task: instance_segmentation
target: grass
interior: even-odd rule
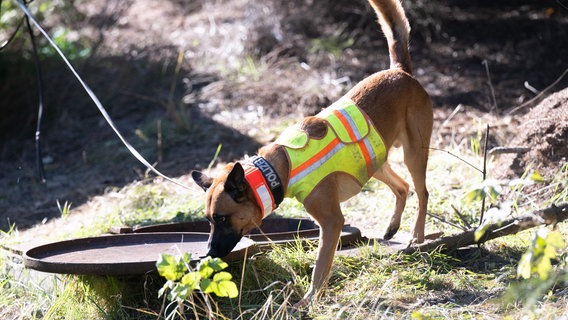
[[[479,249],[471,248],[451,256],[437,252],[407,255],[389,253],[379,245],[364,246],[356,256],[337,255],[329,284],[324,296],[314,302],[308,314],[300,314],[291,307],[308,289],[316,248],[305,248],[298,244],[288,247],[276,247],[271,252],[254,256],[244,262],[232,264],[229,270],[242,289],[239,299],[214,299],[219,318],[284,319],[306,316],[316,319],[333,318],[355,319],[376,318],[450,319],[530,316],[552,318],[563,314],[567,293],[560,282],[529,307],[524,298],[509,293],[525,288],[516,278],[516,264],[527,245],[530,233],[526,232],[492,241]],[[0,309],[2,318],[59,319],[99,318],[108,319],[157,319],[165,303],[156,297],[162,280],[151,276],[140,278],[88,277],[40,274],[22,268],[19,257],[2,250],[0,281]],[[169,221],[184,221],[202,218],[204,198],[201,190],[187,191],[161,181],[148,179],[119,189],[110,189],[103,195],[78,208],[65,205],[60,219],[26,232],[11,231],[2,235],[2,244],[39,238],[51,240],[98,235],[115,225],[150,224]],[[451,215],[451,206],[457,207],[474,223],[479,204],[466,204],[463,199],[468,190],[480,181],[479,173],[446,154],[433,152],[430,171],[431,199],[430,210],[458,223],[457,217]],[[361,194],[343,205],[347,219],[364,230],[372,230],[384,221],[392,209],[393,200],[385,186],[372,180]],[[533,195],[545,193],[558,201],[566,201],[566,167],[555,176],[547,178],[549,183]],[[305,216],[302,206],[294,200],[286,200],[276,214],[291,216]],[[429,219],[428,231],[443,230],[449,233],[456,232],[434,219]],[[410,230],[413,215],[406,213],[401,232]],[[479,157],[465,149],[455,151],[477,162]],[[416,199],[411,195],[406,211],[414,210]],[[391,160],[395,168],[400,166],[400,157],[395,153]],[[515,190],[505,197],[517,197],[520,190]],[[460,178],[447,178],[447,171]],[[567,230],[561,225],[560,230],[566,235]]]
[[[307,318],[320,319],[334,318],[349,319],[388,318],[424,319],[503,318],[556,318],[565,315],[567,301],[564,279],[529,303],[526,297],[514,293],[535,291],[535,284],[516,280],[516,264],[530,241],[530,231],[492,241],[480,248],[470,248],[450,256],[437,252],[409,255],[389,254],[385,248],[377,245],[364,246],[357,256],[337,256],[326,293],[313,303],[309,312],[299,313],[291,307],[307,291],[315,258],[315,247],[305,248],[298,243],[290,247],[276,247],[271,252],[254,256],[244,262],[231,264],[230,271],[241,288],[239,299],[214,299],[218,318],[273,319]],[[197,30],[194,40],[196,70],[219,75],[231,81],[212,83],[203,93],[203,100],[219,104],[221,110],[260,103],[275,108],[299,103],[300,113],[320,105],[341,94],[345,89],[336,69],[320,71],[317,64],[326,64],[326,59],[337,60],[355,40],[341,32],[310,42],[309,58],[305,64],[288,57],[255,59],[241,47],[238,36],[251,24],[236,21],[236,25],[220,26],[211,37],[212,27]],[[21,258],[5,250],[0,250],[0,319],[154,319],[175,313],[156,295],[164,280],[153,276],[131,278],[93,277],[41,274],[22,268]],[[106,232],[111,227],[199,219],[203,217],[203,192],[196,187],[193,191],[181,189],[161,180],[144,177],[143,181],[135,182],[123,188],[111,188],[78,208],[62,199],[59,218],[23,232],[12,230],[0,236],[0,244],[33,241],[49,241],[98,235]],[[481,181],[481,174],[455,157],[441,151],[432,151],[429,166],[430,211],[458,224],[463,223],[454,213],[454,207],[473,225],[479,222],[479,203],[467,203],[464,196]],[[380,235],[395,202],[387,187],[373,179],[360,194],[342,205],[347,221],[373,236]],[[516,202],[514,214],[556,202],[568,201],[568,165],[555,175],[545,177],[547,183],[503,192],[496,204],[507,200]],[[473,132],[449,138],[434,135],[435,147],[446,149],[481,168],[479,137],[485,119],[474,119]],[[161,129],[152,121],[135,133],[142,143],[160,134],[171,135],[179,127],[165,122]],[[253,110],[263,124],[258,136],[270,134],[282,127],[282,123],[263,116],[272,110]],[[251,112],[226,112],[227,122],[250,134],[250,119],[242,116]],[[301,205],[293,200],[286,200],[276,214],[298,217],[306,215]],[[400,232],[410,231],[417,198],[411,193]],[[459,231],[429,217],[427,231],[444,230],[447,234]],[[399,151],[390,156],[394,169],[409,181]],[[489,161],[491,174],[499,159]],[[261,90],[268,83],[273,86],[272,90]],[[182,183],[190,184],[189,177],[183,176]],[[566,237],[567,229],[561,225],[560,229]],[[291,108],[283,108],[283,118]],[[79,54],[81,48],[70,46]],[[61,41],[68,39],[63,31]],[[171,90],[167,103],[172,103]],[[175,145],[177,140],[165,140]]]

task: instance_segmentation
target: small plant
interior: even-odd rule
[[[56,200],[57,206],[62,218],[66,219],[69,215],[71,210],[71,207],[72,203],[65,201],[66,202],[62,206],[58,199],[57,202]]]
[[[557,299],[556,294],[565,290],[567,281],[566,256],[566,245],[560,232],[558,231],[549,231],[546,227],[533,232],[530,245],[520,259],[517,269],[517,277],[522,279],[516,283],[512,283],[508,289],[505,296],[509,301],[522,302],[528,312],[534,313],[538,305],[538,301],[553,301]],[[552,266],[556,263],[556,267]]]
[[[533,233],[530,246],[520,259],[517,271],[518,276],[527,279],[531,278],[535,273],[540,279],[544,280],[548,279],[551,273],[553,272],[551,260],[556,259],[557,257],[557,251],[565,248],[565,243],[560,232],[556,231],[549,232],[548,229],[543,228]]]
[[[522,178],[510,180],[485,180],[481,183],[475,186],[465,195],[465,199],[468,204],[482,200],[487,197],[493,202],[497,200],[503,194],[505,190],[509,189],[513,195],[512,201],[506,201],[502,203],[497,207],[492,207],[487,211],[487,215],[476,230],[474,235],[477,242],[484,235],[488,227],[494,223],[499,223],[503,221],[510,215],[514,208],[518,205],[519,197],[523,196],[523,187],[546,182],[538,171],[534,171],[530,174],[525,174]]]
[[[180,317],[184,318],[184,310],[187,302],[193,311],[195,317],[199,319],[198,309],[204,309],[209,317],[213,316],[213,312],[210,301],[209,296],[212,293],[219,297],[236,298],[239,294],[237,286],[232,280],[232,274],[222,270],[228,267],[228,264],[218,258],[212,258],[208,257],[204,259],[196,266],[195,270],[190,267],[191,254],[186,253],[177,256],[166,254],[161,254],[156,264],[159,274],[167,280],[163,287],[158,292],[159,297],[165,296],[171,302],[169,306],[176,306],[174,311],[170,312],[167,318],[173,318],[177,312]],[[197,305],[201,303],[204,305]]]

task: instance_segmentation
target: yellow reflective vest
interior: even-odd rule
[[[382,139],[367,114],[362,110],[350,99],[342,98],[315,116],[324,119],[329,127],[325,135],[322,139],[310,138],[306,132],[296,127],[291,127],[285,130],[275,142],[284,146],[290,162],[289,182],[286,197],[296,197],[301,203],[325,177],[334,172],[343,172],[352,176],[362,186],[367,182],[383,163],[386,158],[386,149]]]

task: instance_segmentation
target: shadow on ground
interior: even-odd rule
[[[72,76],[56,58],[42,61],[46,79],[45,98],[45,111],[42,134],[42,154],[47,181],[41,184],[36,169],[36,158],[34,142],[35,123],[37,118],[37,91],[32,62],[17,55],[1,55],[2,78],[13,79],[3,86],[2,100],[11,102],[2,104],[2,122],[0,128],[0,191],[0,229],[7,230],[12,223],[21,229],[60,215],[57,202],[62,206],[68,201],[75,209],[91,197],[103,193],[108,187],[120,187],[135,180],[145,179],[148,175],[145,167],[132,156],[104,120],[94,104]],[[219,161],[229,161],[255,152],[260,144],[253,139],[214,121],[200,111],[199,101],[185,105],[180,103],[186,91],[181,85],[170,93],[170,84],[173,71],[157,63],[120,57],[109,57],[83,64],[80,71],[107,108],[109,113],[129,142],[151,163],[157,163],[158,170],[171,177],[187,174],[190,170],[206,168],[213,159],[218,147],[222,143]],[[192,75],[190,70],[188,77],[194,82],[191,90],[198,91],[215,77],[208,75]],[[168,99],[174,102],[173,109],[168,110]]]

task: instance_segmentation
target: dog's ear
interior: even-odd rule
[[[201,172],[197,171],[192,171],[191,174],[194,181],[205,191],[211,187],[213,180],[214,179]]]
[[[237,202],[243,201],[242,200],[245,195],[245,192],[248,185],[246,180],[244,170],[240,163],[236,162],[233,168],[227,177],[224,185],[224,189],[232,198],[234,200]]]

